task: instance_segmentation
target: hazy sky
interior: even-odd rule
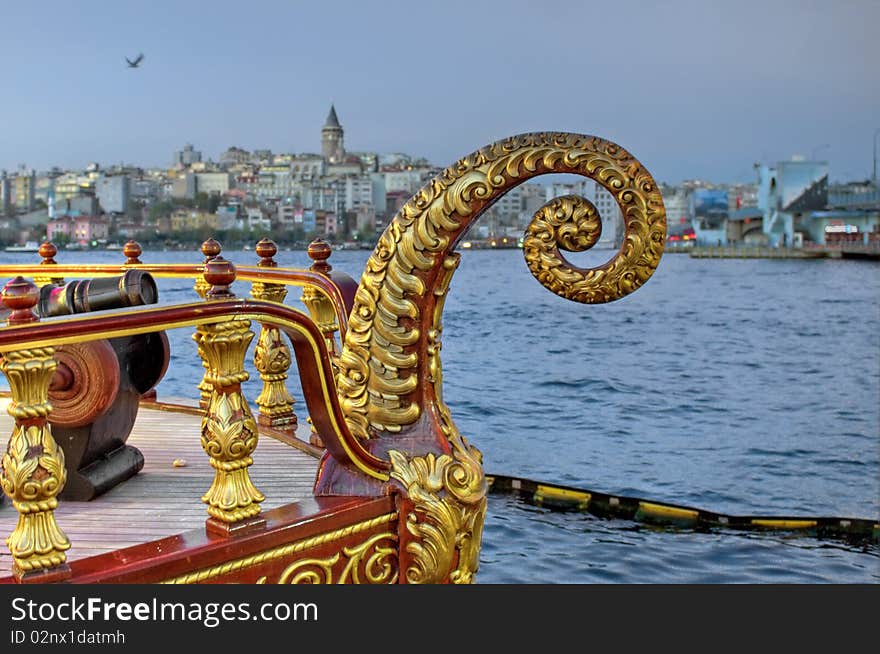
[[[170,166],[173,152],[189,142],[215,161],[229,145],[285,152],[320,151],[320,130],[332,101],[336,105],[348,149],[411,153],[443,166],[493,140],[526,131],[556,130],[595,134],[615,141],[636,155],[659,181],[678,182],[689,177],[732,182],[754,182],[753,162],[773,162],[799,153],[829,160],[832,180],[863,179],[871,175],[875,130],[880,127],[880,0],[710,0],[700,1],[448,0],[443,2],[246,0],[4,2],[0,8],[0,167],[82,167],[89,162]],[[124,57],[146,54],[141,69],[127,69]]]

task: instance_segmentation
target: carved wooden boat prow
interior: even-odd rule
[[[583,198],[568,196],[551,201],[536,213],[523,241],[526,262],[536,279],[557,295],[583,303],[611,302],[633,291],[648,279],[659,262],[665,238],[665,215],[659,189],[646,169],[624,149],[601,138],[563,133],[531,133],[496,142],[456,162],[423,187],[404,206],[379,239],[358,284],[329,267],[329,247],[321,241],[310,246],[311,270],[277,268],[274,243],[265,239],[256,247],[259,265],[235,267],[224,259],[215,240],[203,244],[204,262],[190,266],[142,264],[138,244],[127,243],[123,266],[67,266],[53,262],[54,248],[44,243],[42,266],[2,266],[11,280],[2,295],[11,314],[0,334],[0,353],[12,396],[8,410],[15,422],[2,465],[2,488],[11,502],[0,508],[0,516],[17,514],[10,538],[6,582],[469,583],[478,567],[487,490],[480,452],[461,436],[442,397],[441,335],[443,306],[460,256],[453,251],[471,224],[507,190],[545,173],[574,173],[594,179],[614,195],[624,216],[625,234],[616,256],[596,269],[581,269],[567,262],[560,252],[584,250],[598,241],[601,223],[595,207]],[[167,434],[166,439],[198,441],[214,476],[202,480],[206,526],[90,556],[75,554],[90,534],[69,529],[58,497],[67,479],[63,448],[53,439],[50,388],[58,367],[56,349],[78,343],[190,327],[206,372],[199,385],[201,411],[188,411],[191,433]],[[112,276],[133,268],[160,277],[192,277],[203,301],[178,305],[146,305],[39,320],[34,312],[41,287],[71,276]],[[273,447],[273,460],[306,449],[294,435],[298,423],[285,379],[295,358],[314,438],[323,448],[308,499],[275,496],[259,478],[261,448]],[[255,340],[254,365],[264,384],[253,411],[240,386],[248,377],[243,361]],[[147,469],[79,510],[87,513],[150,474]],[[282,304],[289,286],[301,286],[309,315]],[[235,298],[228,289],[235,280],[252,282],[251,299]],[[162,407],[158,402],[141,402],[139,419]]]

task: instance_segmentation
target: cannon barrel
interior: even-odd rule
[[[67,315],[156,303],[158,299],[157,285],[152,275],[145,271],[132,269],[117,277],[80,280],[73,281],[60,286],[46,285],[41,290],[37,311],[43,317]]]
[[[169,343],[163,331],[132,336],[124,336],[56,347],[55,355],[58,367],[50,385],[49,397],[53,410],[49,417],[55,439],[64,451],[67,481],[59,496],[68,500],[85,501],[97,496],[134,475],[143,468],[144,460],[140,450],[126,443],[136,418],[141,397],[162,379],[170,356]],[[131,269],[116,277],[75,280],[62,285],[46,285],[41,288],[37,311],[41,317],[61,316],[158,303],[158,288],[153,276],[144,270]]]

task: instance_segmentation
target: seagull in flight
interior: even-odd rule
[[[130,68],[137,68],[145,56],[141,52],[133,61],[128,59],[127,57],[125,58],[127,63]]]

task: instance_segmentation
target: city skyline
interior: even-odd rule
[[[879,4],[852,0],[831,5],[809,2],[715,3],[675,2],[637,7],[607,7],[598,3],[545,2],[540,9],[518,2],[413,6],[403,3],[335,3],[331,9],[272,2],[201,4],[181,7],[166,3],[123,6],[100,2],[50,3],[39,12],[23,3],[3,10],[9,30],[0,47],[5,66],[5,99],[0,105],[0,168],[83,168],[89,162],[169,167],[171,154],[190,142],[214,161],[229,146],[285,152],[320,152],[319,132],[332,102],[345,129],[347,150],[408,153],[442,167],[490,141],[526,131],[561,130],[593,134],[615,141],[635,154],[659,181],[675,184],[696,178],[722,183],[753,183],[755,162],[772,163],[799,155],[829,160],[832,180],[867,179],[872,173],[873,136],[880,123],[880,76],[875,65],[880,49],[868,31],[880,18]],[[146,57],[136,70],[124,62],[142,52]]]

